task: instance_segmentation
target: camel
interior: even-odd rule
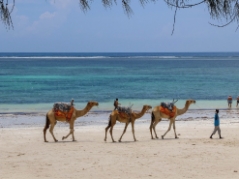
[[[154,139],[152,133],[152,128],[154,131],[156,139],[157,138],[158,138],[157,134],[155,130],[156,125],[160,122],[162,118],[166,118],[166,119],[170,120],[169,126],[167,130],[161,137],[163,140],[165,136],[170,130],[173,123],[174,134],[175,132],[175,138],[177,139],[178,137],[176,133],[175,120],[175,118],[179,115],[181,115],[185,113],[188,109],[191,104],[196,103],[196,101],[194,100],[188,99],[190,100],[186,100],[185,107],[182,109],[178,109],[175,105],[175,113],[173,117],[163,113],[160,110],[160,106],[156,106],[152,111],[151,120],[150,128],[151,138]]]
[[[132,132],[134,140],[135,141],[137,141],[135,135],[134,126],[135,120],[141,118],[145,113],[147,111],[152,108],[152,107],[148,105],[144,105],[140,113],[132,112],[128,114],[130,115],[122,116],[120,115],[118,110],[113,110],[109,117],[109,121],[108,125],[105,129],[105,137],[104,141],[107,141],[107,132],[110,127],[110,133],[112,140],[112,142],[116,142],[115,141],[112,134],[113,128],[116,123],[116,121],[118,121],[122,123],[125,123],[125,127],[123,132],[119,140],[117,141],[121,142],[121,140],[126,131],[127,128],[129,123],[131,123],[132,127]]]
[[[98,102],[93,101],[89,101],[84,109],[80,110],[78,110],[73,107],[73,111],[71,119],[69,121],[65,119],[67,118],[65,117],[59,117],[55,116],[54,111],[52,108],[46,115],[46,123],[44,129],[43,128],[44,140],[45,142],[49,142],[46,139],[46,132],[50,125],[50,129],[49,130],[55,142],[59,142],[58,141],[55,137],[53,131],[55,124],[56,126],[57,121],[66,122],[68,122],[70,127],[70,131],[68,134],[68,135],[62,137],[62,140],[66,139],[71,133],[72,137],[72,140],[75,141],[76,141],[74,135],[74,123],[77,118],[82,116],[86,114],[89,110],[90,111],[93,106],[98,106]]]

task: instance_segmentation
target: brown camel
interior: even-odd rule
[[[57,121],[65,122],[69,122],[70,130],[69,134],[67,136],[63,136],[62,139],[63,140],[67,138],[71,133],[72,137],[72,140],[75,141],[74,132],[74,123],[77,118],[82,116],[86,114],[89,110],[90,111],[93,106],[98,106],[98,102],[91,101],[89,102],[88,102],[85,108],[81,110],[78,110],[74,108],[73,111],[71,119],[69,121],[65,119],[67,118],[65,117],[59,117],[55,116],[53,109],[50,110],[46,115],[46,123],[44,129],[43,128],[44,140],[45,142],[49,142],[46,139],[46,132],[50,124],[50,128],[49,130],[55,142],[59,141],[55,138],[53,131],[55,124],[56,126]]]
[[[120,115],[118,110],[113,110],[109,117],[109,121],[108,125],[105,129],[105,137],[104,141],[107,141],[107,132],[110,127],[110,131],[111,137],[113,142],[116,142],[115,141],[112,134],[113,128],[117,121],[124,123],[125,123],[125,127],[123,132],[119,140],[120,143],[124,133],[125,133],[129,123],[131,122],[132,128],[132,130],[134,141],[136,141],[135,133],[134,128],[134,124],[136,119],[140,118],[144,115],[146,111],[152,108],[152,107],[148,105],[144,105],[141,111],[142,112],[137,113],[133,112],[128,115],[124,116],[122,116]]]
[[[156,139],[157,138],[158,138],[157,134],[155,130],[156,125],[160,122],[162,118],[166,118],[166,119],[170,120],[169,126],[167,131],[161,137],[163,140],[165,136],[170,130],[173,123],[174,134],[175,132],[175,138],[178,138],[176,132],[175,122],[175,118],[179,115],[181,115],[185,113],[188,109],[191,104],[196,103],[196,101],[194,100],[187,100],[183,109],[180,109],[176,108],[175,113],[175,115],[173,117],[163,113],[159,110],[160,108],[160,106],[156,106],[152,111],[151,121],[150,128],[151,138],[154,139],[152,133],[152,128],[154,131]]]

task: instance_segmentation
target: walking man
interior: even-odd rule
[[[219,116],[218,115],[219,111],[220,110],[216,109],[214,120],[214,125],[215,127],[213,132],[210,137],[212,140],[212,137],[218,130],[219,138],[222,139],[221,134],[220,123]]]
[[[228,96],[228,100],[227,98],[228,102],[228,107],[231,108],[232,102],[232,96]]]

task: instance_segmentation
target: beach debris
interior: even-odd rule
[[[237,172],[237,170],[234,170],[234,172]]]
[[[25,155],[25,153],[19,153],[17,156]]]

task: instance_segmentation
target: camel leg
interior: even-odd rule
[[[58,141],[55,137],[53,131],[54,127],[56,123],[56,121],[53,122],[55,123],[51,123],[50,130],[49,130],[55,142],[59,142]]]
[[[134,123],[134,122],[131,123],[132,127],[132,130],[134,141],[137,141],[135,136]]]
[[[72,141],[76,141],[75,138],[74,133],[74,129],[72,129]]]
[[[69,135],[71,135],[73,133],[74,129],[70,129],[69,133],[65,136],[62,137],[62,141],[63,140],[69,137]]]
[[[152,133],[153,123],[154,125],[155,119],[153,112],[151,115],[151,123],[149,129],[150,129],[151,139],[154,139]]]
[[[71,135],[72,133],[72,141],[77,141],[75,140],[74,131],[74,124],[75,118],[70,128],[72,131]]]
[[[48,127],[49,129],[50,122],[48,117],[46,114],[46,122],[45,126],[43,130],[44,142],[48,142],[46,139],[46,134]]]
[[[104,141],[107,141],[107,134],[109,127],[110,129],[111,123],[111,119],[109,119],[109,121],[108,125],[105,129],[105,137]]]
[[[151,122],[151,124],[149,128],[150,129],[151,139],[155,139],[154,138],[152,134],[152,132],[153,122]]]
[[[127,122],[125,125],[124,131],[123,132],[119,140],[120,143],[123,136],[126,131],[127,127],[129,123]]]
[[[105,137],[104,141],[107,141],[107,134],[108,130],[110,127],[111,126],[107,126],[105,129]]]
[[[157,132],[156,134],[156,129],[155,129],[157,124],[162,120],[160,119],[161,120],[156,120],[154,123],[152,128],[153,128],[156,140],[157,138],[158,140]],[[152,139],[153,139],[153,138],[152,137]]]
[[[46,138],[46,134],[47,130],[49,127],[48,125],[48,127],[43,129],[44,142],[48,142]]]
[[[115,123],[116,122],[112,123],[110,130],[111,138],[112,138],[112,142],[116,142],[115,141],[113,138],[113,128],[115,124]]]
[[[174,119],[173,126],[173,127],[175,135],[175,139],[177,139],[178,138],[176,132],[175,120]]]
[[[171,120],[168,128],[168,130],[164,133],[165,134],[161,136],[163,140],[165,136],[171,129],[172,122]]]
[[[63,140],[69,137],[69,135],[73,135],[72,136],[73,141],[75,141],[74,134],[74,123],[70,123],[70,130],[68,134],[66,135],[68,136],[63,136],[62,139]]]

